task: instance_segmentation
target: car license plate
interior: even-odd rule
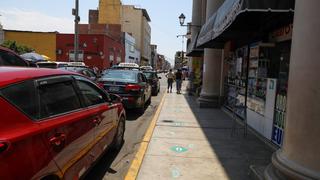
[[[109,87],[109,91],[116,92],[117,92],[119,91],[119,87],[113,86],[114,87]]]

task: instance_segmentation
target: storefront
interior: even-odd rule
[[[290,51],[292,31],[294,0],[283,0],[257,1],[251,0],[247,1],[241,0],[226,0],[220,8],[212,16],[201,29],[196,47],[224,49],[223,81],[224,91],[224,108],[233,113],[241,119],[246,119],[247,124],[253,129],[268,140],[280,146],[282,145],[283,134],[285,126],[286,99],[290,57]]]
[[[231,43],[226,43],[224,51],[225,55],[224,64],[224,94],[225,96],[224,107],[236,115],[243,121],[246,117],[248,125],[258,132],[263,136],[281,147],[284,134],[286,105],[287,99],[286,97],[289,71],[290,53],[292,30],[292,23],[274,31],[269,34],[268,42],[255,42],[238,48],[232,47]]]

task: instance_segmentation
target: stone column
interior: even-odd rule
[[[283,147],[272,156],[272,163],[265,171],[265,179],[320,179],[320,77],[320,56],[319,52],[320,46],[319,36],[320,28],[319,10],[320,4],[320,0],[310,0],[306,1],[298,0],[296,2],[294,20],[293,34],[291,56],[290,65],[288,94],[287,113],[285,128],[285,134]]]
[[[205,50],[204,48],[204,60],[203,71],[202,88],[201,92],[200,97],[198,100],[199,102],[199,106],[202,108],[216,108],[220,107],[221,101],[222,100],[221,95],[221,72],[222,54],[222,50],[218,49],[210,49],[206,48]],[[206,13],[206,19],[208,20],[213,13],[217,11],[217,9],[221,6],[224,1],[225,0],[207,0]]]
[[[191,42],[190,46],[192,46],[193,41],[197,40],[196,39],[196,37],[201,28],[202,27],[196,27],[202,25],[201,23],[202,13],[203,12],[202,9],[203,0],[193,0],[192,13],[192,20],[191,25],[194,25],[192,26],[191,27]],[[189,72],[194,75],[195,71],[194,73],[193,61],[197,61],[197,59],[193,57],[189,57],[189,62],[188,64],[189,68]],[[190,94],[191,93],[192,93],[194,89],[194,79],[189,79],[188,85],[187,88]]]

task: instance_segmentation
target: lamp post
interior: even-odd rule
[[[180,62],[181,66],[182,66],[184,59],[184,38],[188,35],[179,35],[175,36],[178,38],[181,37],[182,39],[182,48],[180,58],[181,56],[181,64]]]
[[[72,15],[76,16],[75,17],[75,21],[74,19],[75,24],[75,28],[74,41],[74,61],[79,61],[79,53],[78,55],[79,47],[79,32],[78,25],[80,21],[79,12],[79,0],[75,0],[75,7],[76,8],[72,9]]]
[[[202,26],[198,25],[193,25],[190,23],[186,25],[184,25],[186,17],[185,16],[182,12],[181,15],[177,18],[179,18],[180,26],[195,27],[199,27],[199,28]]]
[[[192,66],[192,58],[191,60],[191,64],[189,64],[189,69],[188,73],[190,73],[189,76],[189,83],[187,87],[187,89],[190,95],[191,94],[192,94],[194,87],[194,74]],[[198,29],[202,27],[199,25],[194,25],[190,23],[189,23],[186,25],[184,25],[186,17],[182,12],[181,15],[178,17],[179,19],[180,26],[184,26],[188,27],[188,31],[190,30],[192,33],[191,28],[192,27],[194,27],[194,29]]]

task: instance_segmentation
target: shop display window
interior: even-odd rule
[[[228,67],[228,72],[226,77],[225,78],[225,83],[224,85],[226,94],[225,107],[236,114],[242,119],[246,118],[245,117],[246,97],[247,75],[248,52],[248,48],[247,47],[243,47],[238,49],[233,53],[231,53],[229,57],[225,59],[225,63]]]
[[[264,115],[265,111],[266,92],[267,88],[266,89],[267,84],[268,72],[270,64],[270,53],[272,48],[272,44],[267,44],[257,43],[250,46],[249,64],[248,69],[248,79],[247,102],[247,107],[251,110],[261,115]]]

